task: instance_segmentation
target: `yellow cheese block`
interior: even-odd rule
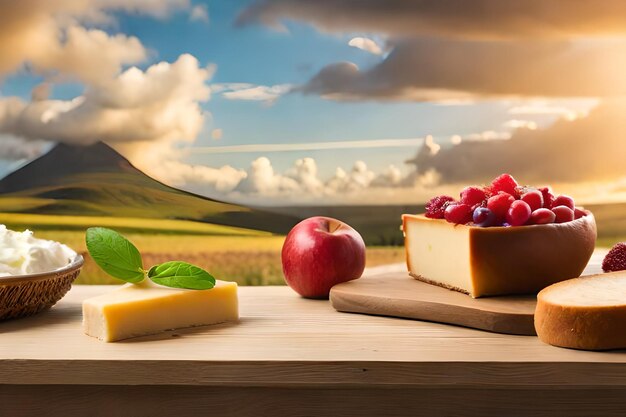
[[[233,282],[217,281],[215,287],[209,290],[193,290],[169,288],[155,284],[147,279],[139,284],[127,284],[106,294],[88,299],[83,302],[83,326],[86,334],[109,342],[181,328],[214,324],[238,320],[237,284]]]

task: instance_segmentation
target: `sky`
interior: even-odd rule
[[[285,0],[215,1],[183,0],[27,0],[19,2],[0,0],[0,177],[44,153],[57,142],[87,146],[101,139],[117,149],[142,170],[167,184],[223,200],[259,205],[310,204],[416,204],[442,193],[455,195],[465,184],[479,184],[508,171],[523,183],[548,184],[585,202],[626,201],[626,6],[621,0],[601,0],[596,2],[487,0],[463,1]]]

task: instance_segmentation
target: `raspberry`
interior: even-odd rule
[[[584,209],[577,207],[574,208],[575,219],[578,219],[587,215],[587,213]]]
[[[553,207],[553,203],[555,198],[548,187],[544,187],[537,189],[542,193],[543,199],[543,207],[546,208],[550,209]]]
[[[512,226],[520,226],[525,224],[529,219],[531,215],[531,209],[529,205],[525,202],[521,200],[517,200],[512,202],[507,212],[506,217],[506,221]]]
[[[617,271],[626,270],[626,242],[619,242],[608,252],[604,259],[602,264],[602,268],[604,272],[610,272]]]
[[[451,204],[446,207],[444,215],[446,220],[451,223],[460,224],[464,224],[470,222],[472,219],[472,211],[471,206],[461,203],[459,204]]]
[[[487,197],[485,191],[478,187],[472,186],[464,188],[460,194],[460,201],[465,204],[472,206],[480,205]]]
[[[442,219],[444,218],[444,212],[446,208],[450,203],[456,201],[452,197],[444,195],[432,198],[425,206],[426,210],[425,216],[429,218]]]
[[[533,212],[538,209],[543,207],[543,196],[541,192],[537,190],[529,190],[521,196],[521,200],[527,203]]]
[[[574,211],[570,208],[566,206],[560,205],[562,206],[557,206],[553,208],[552,209],[556,217],[555,222],[558,223],[563,223],[568,222],[574,220]]]
[[[505,193],[501,193],[490,197],[487,201],[487,208],[493,212],[496,217],[497,223],[501,223],[504,221],[507,212],[513,201],[515,201],[514,197],[509,194]]]
[[[481,207],[477,207],[473,212],[473,221],[477,226],[484,227],[488,227],[494,225],[496,221],[496,216],[492,211],[487,208]]]
[[[556,217],[555,213],[550,210],[546,208],[539,208],[531,213],[530,222],[532,224],[547,224],[554,223]]]
[[[560,195],[554,200],[553,205],[553,207],[561,206],[565,206],[571,208],[569,209],[574,210],[575,206],[573,198],[570,197],[566,195]]]
[[[516,181],[511,175],[507,174],[503,174],[498,177],[494,179],[490,187],[493,194],[496,194],[501,191],[509,194],[519,199],[518,184]]]

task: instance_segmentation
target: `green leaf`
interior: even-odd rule
[[[129,241],[117,232],[106,228],[98,227],[92,227],[87,230],[86,235],[86,244],[89,254],[100,268],[113,277],[132,283],[140,283],[145,277],[141,256],[137,248]]]
[[[213,288],[216,282],[213,276],[203,269],[194,265],[180,261],[170,261],[165,263],[153,266],[148,273],[148,277],[157,284],[175,288],[179,288],[201,290]]]

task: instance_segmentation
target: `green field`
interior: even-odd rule
[[[199,222],[182,220],[97,216],[76,216],[9,213],[0,213],[0,222],[14,229],[32,228],[38,230],[76,230],[83,231],[90,226],[99,226],[112,228],[121,231],[139,231],[147,233],[197,234],[202,235],[247,236],[272,236],[270,232]]]
[[[86,262],[76,284],[117,284],[121,282],[103,273],[87,255],[84,239],[84,229],[93,226],[101,226],[110,227],[123,232],[139,249],[146,267],[170,260],[182,260],[196,264],[206,269],[219,279],[235,281],[242,285],[284,285],[280,256],[284,236],[246,229],[228,227],[196,222],[176,220],[41,215],[5,213],[0,213],[0,222],[15,230],[23,230],[27,228],[34,230],[36,237],[63,242],[86,257]],[[404,261],[404,253],[402,247],[368,247],[367,266],[373,266]]]

